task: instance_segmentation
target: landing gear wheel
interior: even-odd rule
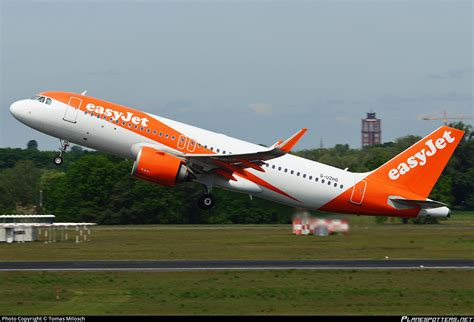
[[[60,166],[63,162],[63,160],[62,156],[57,156],[53,159],[53,163],[58,166]]]
[[[67,150],[70,144],[69,143],[67,140],[64,140],[60,139],[61,148],[59,150],[59,155],[58,155],[53,159],[53,163],[57,166],[60,166],[63,162],[63,154],[66,153]]]
[[[198,201],[198,205],[201,209],[205,210],[210,209],[215,206],[215,200],[212,194],[205,194],[204,195],[200,197]]]

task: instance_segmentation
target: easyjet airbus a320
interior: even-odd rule
[[[364,215],[398,216],[406,218],[420,216],[447,217],[450,211],[447,205],[427,198],[438,178],[463,135],[464,131],[444,126],[439,128],[375,170],[367,173],[354,173],[288,154],[307,130],[302,129],[285,141],[279,141],[268,148],[116,104],[81,94],[65,92],[43,92],[32,98],[14,102],[9,109],[17,120],[37,130],[60,139],[62,148],[53,163],[60,165],[63,161],[62,157],[70,142],[133,160],[132,176],[166,186],[170,186],[192,180],[203,184],[205,192],[199,200],[199,206],[204,209],[213,208],[215,201],[211,193],[212,187],[217,187],[256,196],[298,208]]]

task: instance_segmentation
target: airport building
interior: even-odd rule
[[[362,126],[361,135],[362,147],[374,145],[381,144],[381,119],[376,119],[376,112],[368,112],[366,118],[362,120]]]
[[[46,242],[53,242],[70,239],[80,242],[90,240],[90,232],[89,227],[97,224],[93,223],[54,222],[55,215],[0,215],[0,242],[12,243],[15,242],[30,242],[40,240]]]

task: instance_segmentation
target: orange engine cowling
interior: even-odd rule
[[[182,160],[172,155],[147,146],[141,148],[133,165],[132,171],[132,175],[138,178],[156,183],[165,186],[172,186],[178,183],[186,181],[189,179],[191,174],[185,165]]]

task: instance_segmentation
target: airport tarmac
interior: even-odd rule
[[[35,262],[31,261],[15,262],[0,262],[0,271],[169,271],[212,270],[283,270],[287,269],[304,270],[329,270],[352,269],[362,270],[373,269],[474,269],[474,260],[393,260],[386,259],[382,260],[259,260],[193,260],[159,261],[154,260],[146,261],[63,261]]]

